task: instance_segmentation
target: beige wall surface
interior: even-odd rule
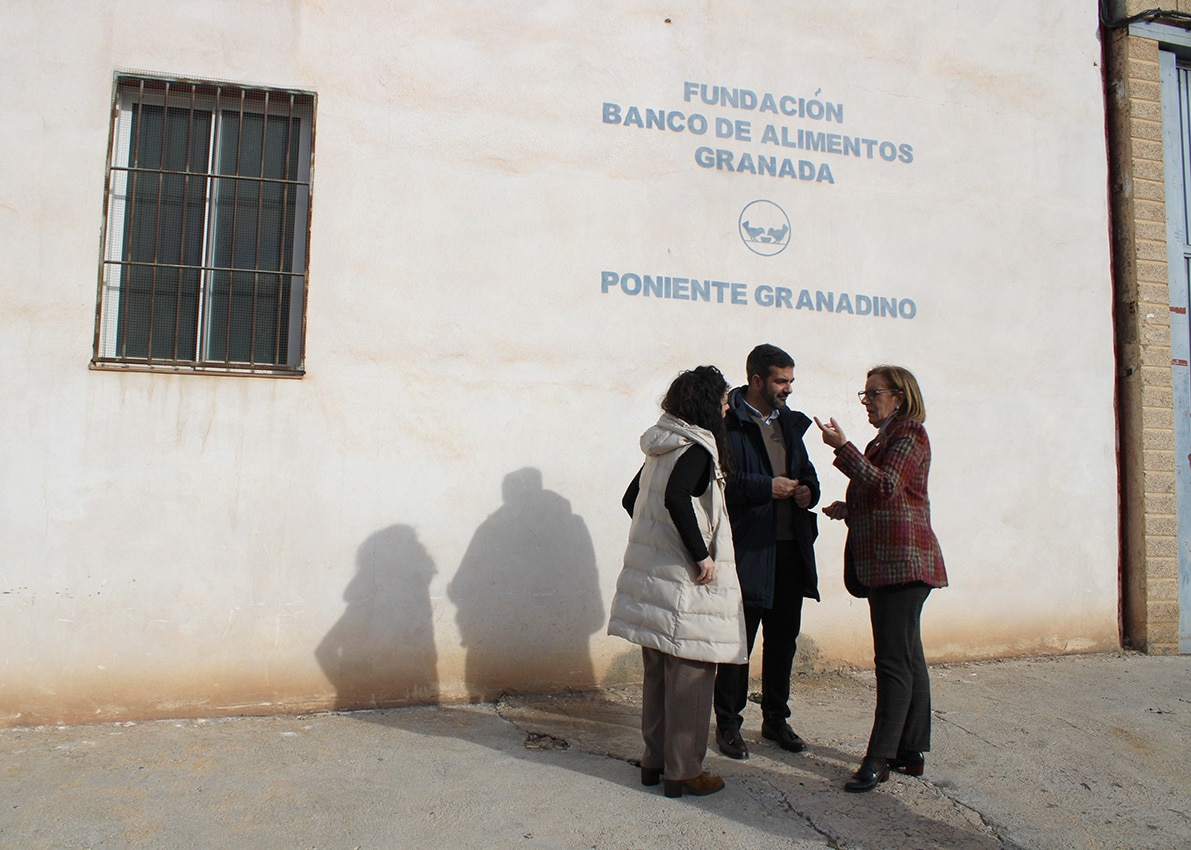
[[[619,497],[640,463],[637,441],[676,371],[711,361],[741,384],[747,350],[763,340],[784,346],[798,362],[793,407],[837,419],[856,443],[872,435],[854,396],[871,364],[890,361],[912,368],[924,388],[933,452],[931,506],[953,585],[928,601],[923,636],[934,660],[1117,646],[1117,501],[1104,111],[1094,2],[1015,0],[938,9],[852,1],[801,3],[796,19],[775,4],[710,2],[670,12],[650,2],[568,3],[115,2],[6,2],[0,51],[18,72],[0,77],[7,122],[0,140],[0,350],[9,366],[1,375],[0,723],[15,724],[454,700],[635,678],[636,649],[603,633],[628,527]],[[318,96],[305,376],[300,380],[90,371],[113,72],[133,71],[313,90]],[[823,601],[806,607],[800,663],[824,666],[871,663],[866,607],[845,594],[840,576],[844,528],[821,517],[818,550]],[[841,498],[846,484],[813,432],[807,438],[827,500]],[[785,242],[746,242],[741,219],[775,228]],[[669,279],[669,297],[634,293],[642,276]]]

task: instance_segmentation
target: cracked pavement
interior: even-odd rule
[[[728,781],[725,791],[708,797],[671,800],[638,784],[638,687],[554,696],[508,695],[497,703],[349,713],[0,729],[0,755],[5,791],[0,808],[0,847],[248,847],[683,848],[746,846],[753,848],[1165,848],[1191,845],[1191,770],[1186,750],[1191,734],[1191,657],[1156,657],[1115,653],[933,665],[934,745],[922,779],[895,775],[871,794],[849,795],[841,789],[865,748],[874,698],[872,673],[864,670],[796,675],[792,691],[793,726],[810,744],[806,753],[789,754],[759,737],[759,709],[750,704],[743,729],[752,754],[746,762],[727,759],[712,748],[705,766]]]

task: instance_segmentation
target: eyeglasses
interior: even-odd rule
[[[857,396],[861,403],[867,400],[875,400],[883,393],[895,393],[900,391],[895,389],[885,388],[868,389],[857,392]]]

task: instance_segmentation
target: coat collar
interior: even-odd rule
[[[756,425],[750,414],[748,406],[743,399],[748,386],[741,386],[730,391],[728,418],[734,417],[743,425]],[[812,420],[803,413],[786,407],[780,410],[778,420],[784,430],[790,429],[795,436],[801,437],[808,429]]]

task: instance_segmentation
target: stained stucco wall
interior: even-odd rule
[[[741,383],[746,352],[761,340],[785,346],[798,361],[795,407],[835,417],[857,442],[870,434],[854,394],[870,364],[892,360],[916,371],[925,392],[935,456],[930,495],[953,586],[931,598],[924,626],[933,659],[1106,648],[1117,645],[1117,513],[1104,112],[1094,3],[1017,1],[929,10],[906,4],[802,3],[796,19],[773,4],[708,2],[685,13],[635,1],[603,4],[598,13],[572,3],[156,3],[8,4],[1,44],[14,73],[0,79],[8,120],[0,144],[0,322],[3,509],[0,513],[0,723],[247,712],[459,699],[633,678],[636,650],[602,634],[628,524],[618,499],[640,462],[636,442],[677,370],[712,361]],[[318,93],[305,378],[294,380],[89,371],[113,71],[133,70],[307,89]],[[818,548],[824,600],[805,613],[801,663],[826,666],[869,662],[867,610],[844,593],[839,575],[844,529],[824,520]],[[782,251],[745,238],[746,212],[785,232]],[[826,447],[811,439],[827,500],[844,493]],[[670,297],[631,292],[667,277]]]

